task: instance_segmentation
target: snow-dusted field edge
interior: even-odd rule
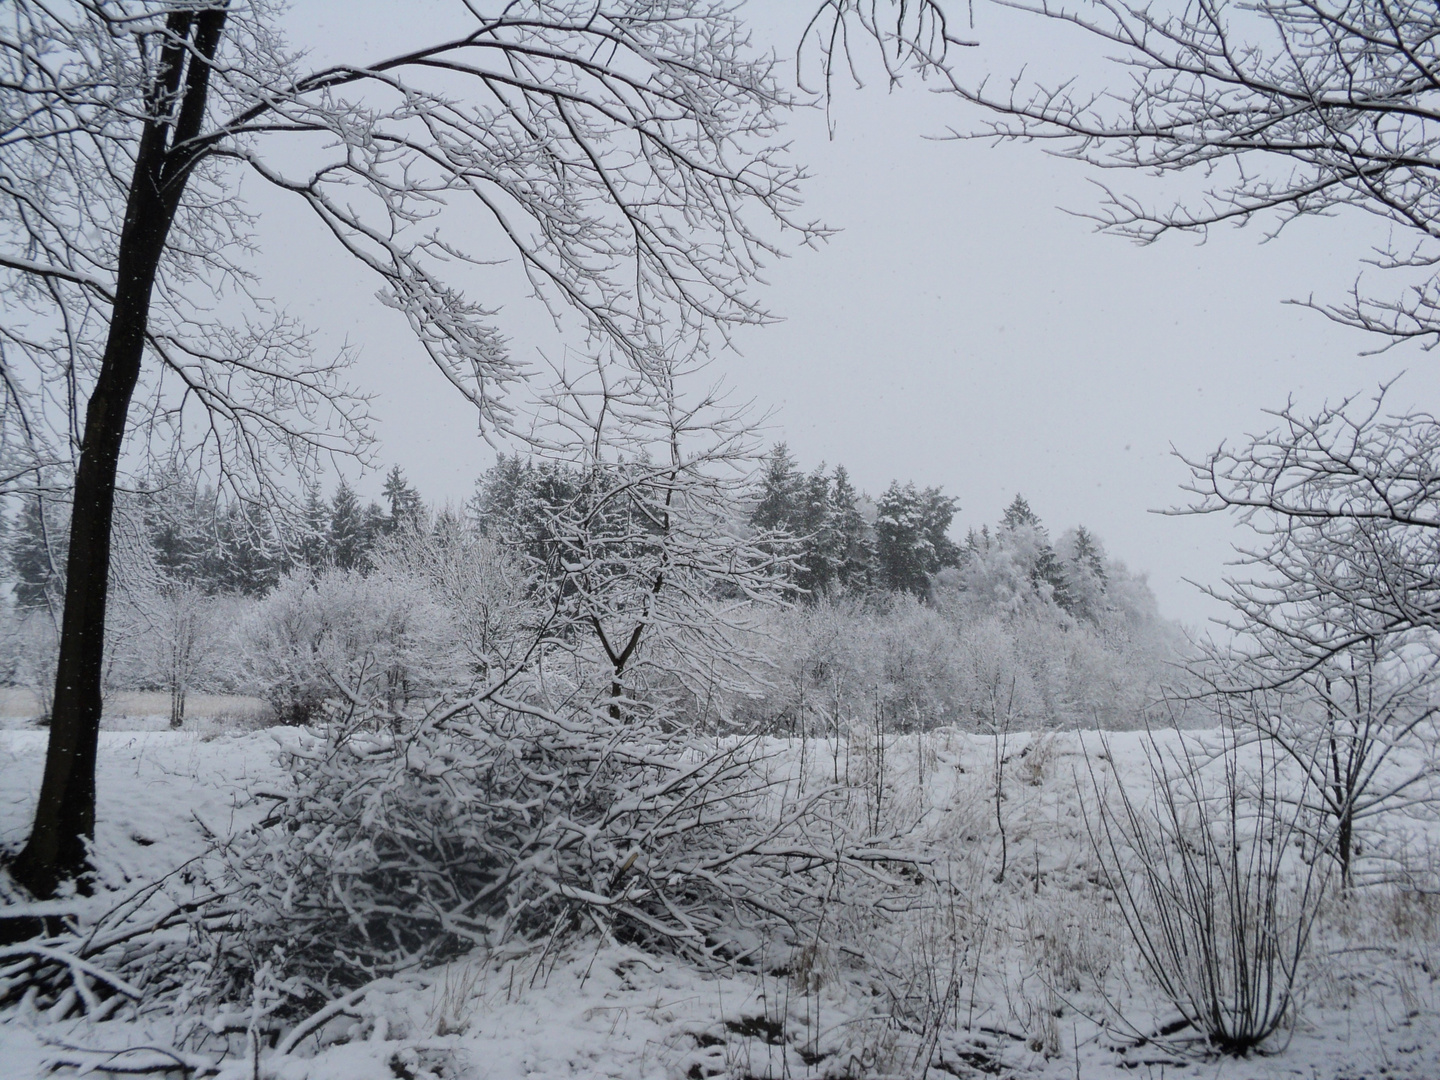
[[[885,748],[885,796],[892,821],[946,850],[968,933],[962,956],[937,949],[935,963],[960,970],[956,1021],[944,1034],[929,1075],[1299,1077],[1440,1076],[1440,1022],[1435,981],[1440,971],[1440,908],[1384,886],[1327,902],[1301,984],[1302,1002],[1296,1030],[1267,1055],[1241,1060],[1188,1061],[1164,1045],[1134,1045],[1137,1033],[1164,1024],[1168,1010],[1151,985],[1099,880],[1081,809],[1092,767],[1103,785],[1113,775],[1140,792],[1148,778],[1141,734],[1011,735],[1000,816],[1005,826],[1007,872],[998,883],[1000,840],[993,801],[995,742],[985,737],[944,731],[890,738]],[[921,1075],[921,1068],[895,1072],[906,1056],[906,1033],[889,1018],[866,965],[885,961],[818,946],[805,978],[755,966],[723,974],[593,941],[558,950],[472,958],[372,989],[351,1018],[341,1017],[284,1062],[284,1080],[367,1080],[372,1077],[795,1077]],[[111,730],[101,735],[96,853],[104,889],[117,891],[156,878],[205,849],[207,833],[222,837],[256,820],[255,792],[281,783],[274,752],[304,736],[298,730],[278,728],[245,734]],[[156,1052],[130,1048],[170,1045],[176,1019],[160,1013],[128,1022],[49,1021],[21,1007],[0,1022],[0,1072],[14,1080],[147,1063]],[[0,731],[0,842],[13,847],[24,835],[43,760],[43,731]],[[772,744],[781,766],[845,776],[858,784],[874,763],[858,750],[813,741]],[[911,952],[945,943],[917,941],[915,925],[896,922],[896,942]],[[252,1075],[239,1056],[222,1063],[222,1076]]]

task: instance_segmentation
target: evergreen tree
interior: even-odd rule
[[[378,539],[389,531],[389,516],[379,503],[372,500],[366,505],[362,514],[361,537],[361,566],[368,569],[371,554]]]
[[[790,580],[803,595],[818,596],[836,587],[864,587],[870,580],[873,558],[868,541],[868,530],[858,508],[858,497],[843,468],[838,467],[832,479],[823,463],[807,476],[800,472],[785,443],[774,445],[760,475],[758,496],[750,518],[752,526],[784,534],[791,542],[771,546],[775,553],[790,555],[795,561]]]
[[[1025,527],[1031,527],[1044,531],[1043,525],[1022,494],[1018,493],[1004,512],[999,528],[1003,531],[1012,531]]]
[[[962,560],[967,560],[973,556],[983,554],[990,550],[992,543],[992,538],[988,526],[983,525],[978,533],[972,526],[967,532],[966,539],[962,548]]]
[[[844,588],[855,589],[869,588],[874,583],[876,554],[872,531],[864,520],[859,507],[859,496],[843,466],[837,466],[832,477],[831,494],[831,527],[834,538],[836,561],[835,577],[837,584]]]
[[[400,467],[396,464],[387,474],[383,490],[383,496],[388,507],[388,513],[380,527],[383,532],[392,533],[405,528],[414,528],[420,524],[424,513],[424,505],[419,492],[409,483]]]
[[[317,571],[331,562],[329,543],[330,523],[330,512],[324,501],[319,483],[313,482],[307,485],[305,505],[302,510],[299,525],[299,534],[289,546],[298,553],[301,562],[311,571]]]
[[[1052,547],[1047,543],[1040,547],[1032,572],[1032,581],[1038,586],[1042,583],[1049,587],[1051,599],[1061,608],[1068,613],[1074,614],[1075,602],[1065,564],[1057,555]]]
[[[177,464],[171,464],[153,476],[142,489],[140,500],[143,526],[154,554],[156,568],[170,580],[190,582],[205,578],[214,568],[213,492],[201,491],[197,479]]]
[[[579,470],[558,463],[544,462],[539,465],[524,461],[517,455],[502,455],[477,483],[475,495],[467,506],[467,512],[481,534],[492,537],[524,556],[532,566],[543,566],[547,575],[562,572],[557,562],[564,538],[556,534],[556,523],[578,501],[586,498],[586,479]],[[603,500],[595,512],[603,514],[610,500]]]
[[[496,463],[476,481],[474,494],[466,505],[467,516],[481,534],[498,538],[515,519],[516,508],[523,499],[531,470],[518,454],[509,455],[497,454]]]
[[[750,519],[752,524],[761,529],[789,532],[793,535],[801,492],[804,485],[803,479],[785,443],[776,444],[766,457],[760,480],[760,494]]]
[[[767,456],[759,480],[757,497],[750,519],[752,526],[785,534],[794,542],[773,546],[776,553],[792,556],[795,566],[789,578],[799,592],[814,598],[836,588],[862,589],[871,587],[877,579],[874,533],[859,510],[860,497],[842,465],[828,475],[823,464],[807,475],[800,472],[785,443],[778,443]]]
[[[835,516],[830,483],[823,463],[807,477],[797,477],[797,490],[788,531],[799,539],[799,558],[794,583],[809,595],[818,597],[835,585],[839,564],[838,538],[835,532]]]
[[[342,477],[331,500],[328,533],[331,560],[336,568],[344,570],[358,569],[362,567],[366,553],[366,525],[365,518],[357,494]]]
[[[231,502],[216,523],[216,549],[218,556],[216,572],[211,578],[207,592],[221,592],[262,597],[275,587],[289,568],[269,520],[261,510],[248,503]]]
[[[8,563],[13,579],[13,593],[17,607],[30,610],[54,606],[56,611],[63,595],[68,536],[64,506],[49,496],[35,491],[22,496],[20,515],[10,538]]]
[[[149,554],[148,561],[166,584],[190,588],[204,595],[227,594],[262,595],[272,589],[286,569],[287,559],[269,516],[258,507],[237,499],[225,500],[215,491],[174,463],[150,478],[135,500]]]
[[[1057,548],[1065,558],[1072,602],[1071,613],[1097,623],[1106,609],[1109,581],[1103,549],[1097,539],[1082,525],[1062,536]]]
[[[1065,564],[1056,553],[1049,541],[1048,532],[1023,495],[1018,494],[1004,513],[999,528],[999,534],[1025,538],[1017,547],[1023,548],[1032,587],[1037,594],[1053,602],[1068,613],[1073,613],[1075,602]]]
[[[1103,585],[1108,584],[1103,552],[1098,542],[1090,532],[1082,525],[1077,527],[1074,534],[1070,559],[1073,565],[1081,568],[1094,577]]]
[[[957,500],[944,496],[937,486],[918,491],[913,483],[901,485],[895,480],[881,497],[877,509],[876,533],[877,563],[885,586],[896,591],[906,591],[918,596],[927,595],[930,575],[960,562],[960,550],[946,535],[958,505]]]

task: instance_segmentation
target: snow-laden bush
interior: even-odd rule
[[[477,530],[447,508],[428,520],[382,537],[371,556],[374,569],[372,576],[388,581],[420,583],[447,611],[453,635],[451,646],[464,656],[483,681],[493,665],[514,666],[533,641],[534,625],[540,620],[528,599],[526,575],[516,559],[495,540]]]
[[[1147,587],[1114,565],[1107,607],[1095,621],[1074,619],[1056,606],[1033,605],[1008,613],[979,602],[948,579],[937,579],[932,600],[926,604],[908,595],[825,597],[808,606],[772,611],[755,639],[770,664],[768,686],[732,707],[740,722],[777,733],[827,732],[868,725],[881,710],[888,731],[928,730],[947,725],[990,731],[1004,711],[1013,730],[1078,726],[1128,730],[1142,726],[1179,675],[1172,663],[1179,654],[1174,628],[1159,618]]]
[[[455,618],[437,598],[426,581],[401,574],[374,573],[367,577],[355,571],[330,570],[311,580],[302,574],[290,574],[259,606],[245,630],[245,666],[253,691],[268,701],[281,721],[304,723],[317,716],[325,700],[335,697],[366,701],[378,697],[393,703],[437,694],[440,687],[469,681],[464,652],[456,646]]]
[[[803,795],[757,740],[697,739],[641,718],[617,725],[605,705],[561,712],[493,698],[434,708],[423,716],[337,715],[286,762],[294,785],[266,827],[235,847],[233,865],[257,915],[246,939],[257,956],[279,947],[294,969],[320,982],[357,980],[508,941],[599,929],[602,935],[710,958],[735,958],[806,923],[814,918],[842,872],[875,882],[876,865],[903,856],[858,839],[846,825],[842,791],[824,786]]]

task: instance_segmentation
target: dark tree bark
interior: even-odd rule
[[[147,99],[147,121],[137,149],[117,255],[117,281],[108,335],[97,380],[88,404],[74,491],[64,610],[49,745],[34,823],[29,840],[11,868],[14,879],[38,897],[52,896],[59,882],[83,875],[95,821],[95,766],[101,710],[105,614],[116,477],[130,402],[139,376],[146,343],[152,294],[161,260],[185,184],[205,150],[197,141],[205,111],[211,64],[224,29],[226,11],[222,8],[171,14]]]

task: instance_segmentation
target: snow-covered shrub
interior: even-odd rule
[[[1144,576],[1131,574],[1123,564],[1096,554],[1082,559],[1072,558],[1077,538],[1068,533],[1059,546],[1070,567],[1067,588],[1077,589],[1065,608],[1046,590],[1031,582],[1035,545],[1022,543],[1028,535],[1021,529],[996,538],[989,546],[976,547],[963,568],[938,574],[932,583],[931,602],[946,615],[963,641],[977,633],[987,637],[1002,634],[1017,686],[1016,727],[1094,727],[1129,730],[1143,726],[1181,674],[1174,665],[1185,649],[1180,627],[1162,617]],[[978,711],[973,697],[964,710],[983,726],[988,705]]]
[[[873,706],[873,689],[881,679],[880,652],[876,638],[876,617],[863,600],[852,596],[821,597],[813,605],[771,610],[756,635],[758,648],[764,652],[769,663],[769,684],[762,693],[733,702],[734,721],[744,729],[786,734],[835,734],[846,729],[858,711]]]
[[[347,982],[512,940],[598,929],[603,935],[709,958],[742,956],[773,931],[790,934],[814,917],[836,872],[848,865],[866,872],[875,862],[904,857],[861,842],[846,832],[834,788],[798,797],[755,740],[701,740],[640,720],[616,725],[605,704],[560,712],[495,698],[433,708],[422,716],[333,714],[326,730],[289,755],[288,768],[294,787],[272,817],[273,824],[235,847],[235,872],[257,917],[247,934],[251,951],[265,956],[278,946],[296,970],[322,982]]]
[[[934,579],[931,598],[925,603],[907,594],[825,596],[811,604],[772,612],[755,638],[770,664],[768,685],[748,700],[735,701],[731,710],[754,730],[789,733],[843,730],[870,722],[881,709],[888,731],[928,730],[948,725],[991,731],[1001,710],[1014,730],[1079,726],[1126,730],[1143,726],[1182,674],[1172,663],[1180,655],[1179,631],[1159,616],[1147,586],[1112,561],[1105,608],[1093,618],[1076,619],[1055,604],[1034,602],[1010,608],[983,590],[968,590],[962,578],[947,571]]]
[[[1220,747],[1200,752],[1185,744],[1168,752],[1153,739],[1145,746],[1151,794],[1145,799],[1117,786],[1117,805],[1107,802],[1092,771],[1097,810],[1086,821],[1107,882],[1149,973],[1192,1030],[1213,1050],[1226,1054],[1248,1054],[1294,1018],[1295,985],[1324,892],[1325,878],[1304,803],[1308,776],[1289,777],[1273,747],[1255,743],[1253,762],[1228,735]]]
[[[1012,626],[992,618],[965,625],[957,635],[958,663],[963,675],[961,711],[968,725],[993,733],[1023,727],[1044,713],[1044,699],[1031,665],[1027,664]]]
[[[785,734],[842,732],[872,727],[878,711],[886,731],[914,731],[957,722],[962,678],[953,629],[940,614],[905,592],[879,597],[823,597],[812,605],[773,613],[764,629],[761,646],[772,664],[770,684],[750,700],[739,702],[737,712],[757,729]]]
[[[422,582],[432,598],[446,609],[453,630],[452,647],[467,657],[476,674],[483,680],[493,664],[516,661],[533,639],[526,631],[537,618],[528,599],[526,575],[515,557],[493,538],[485,535],[448,508],[413,528],[403,528],[381,539],[370,557],[375,569],[371,576],[388,582]]]
[[[892,730],[918,731],[962,721],[959,708],[963,676],[958,660],[954,630],[939,612],[906,593],[892,595],[876,631],[882,678],[878,685],[887,716],[886,725]]]
[[[355,571],[329,570],[312,580],[301,574],[289,575],[259,607],[245,631],[246,673],[255,692],[269,702],[280,720],[303,723],[316,716],[325,699],[337,697],[366,701],[376,697],[391,703],[437,694],[439,687],[468,681],[464,652],[457,647],[455,620],[424,581],[400,574],[373,574],[367,577]]]

